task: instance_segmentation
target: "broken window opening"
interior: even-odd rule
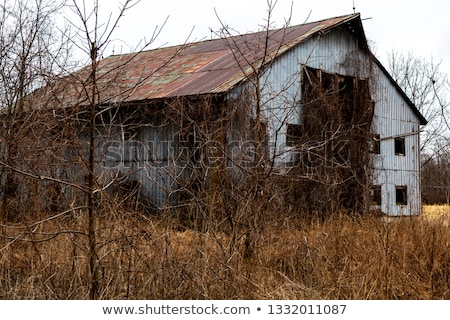
[[[399,205],[407,205],[407,187],[405,186],[396,186],[396,204]]]
[[[405,156],[405,138],[403,137],[397,137],[396,139],[395,137],[394,145],[395,151],[395,155],[404,156]]]
[[[370,199],[366,199],[367,191],[364,187],[368,181],[366,170],[369,164],[369,145],[374,112],[374,104],[370,95],[369,79],[353,75],[344,75],[336,73],[328,73],[322,70],[304,66],[301,77],[301,140],[310,143],[315,143],[321,147],[311,149],[301,155],[301,165],[296,166],[292,173],[300,176],[307,174],[309,181],[302,183],[302,187],[312,193],[322,195],[323,184],[329,184],[331,179],[337,184],[345,186],[333,195],[328,195],[328,201],[343,203],[346,208],[356,208],[368,203]],[[288,125],[286,129],[286,142],[288,146],[295,142],[297,133],[293,126]],[[320,160],[310,165],[311,158]],[[315,172],[310,172],[313,167]]]

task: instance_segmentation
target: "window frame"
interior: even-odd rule
[[[395,155],[401,156],[405,156],[406,154],[405,137],[395,137],[394,140],[394,151]]]
[[[395,195],[396,205],[407,205],[408,203],[408,197],[407,186],[395,186]]]

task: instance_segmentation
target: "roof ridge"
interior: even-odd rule
[[[337,19],[343,19],[344,21],[348,21],[360,16],[360,13],[353,13],[355,14],[350,14],[332,17],[304,23],[300,24],[290,25],[283,27],[276,28],[265,30],[254,31],[243,33],[238,34],[225,37],[217,37],[219,38],[201,40],[189,42],[187,40],[184,44],[179,44],[166,46],[162,46],[155,48],[151,48],[144,50],[139,51],[120,54],[113,54],[105,58],[113,57],[117,57],[137,54],[161,50],[166,50],[193,46],[198,44],[211,42],[218,41],[222,41],[225,39],[229,39],[255,35],[259,33],[270,32],[276,32],[281,30],[294,29],[299,27],[304,26],[323,23],[323,22]]]

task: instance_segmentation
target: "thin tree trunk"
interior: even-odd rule
[[[96,238],[95,226],[96,216],[94,193],[95,186],[94,175],[95,138],[95,128],[96,106],[98,99],[98,93],[96,80],[97,58],[97,53],[98,49],[94,41],[91,48],[91,58],[92,72],[91,76],[92,94],[90,106],[89,138],[89,148],[88,171],[88,184],[87,188],[88,194],[87,193],[88,201],[88,227],[89,249],[89,265],[90,285],[89,296],[91,300],[97,299],[98,295],[99,287],[97,269]]]

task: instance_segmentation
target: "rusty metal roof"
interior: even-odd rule
[[[252,33],[220,39],[210,40],[128,54],[111,56],[99,61],[97,77],[102,103],[147,101],[154,99],[228,92],[252,73],[252,66],[267,62],[277,57],[287,50],[317,34],[323,33],[332,28],[353,21],[361,24],[359,14],[348,15],[281,29]],[[89,77],[90,69],[86,67],[59,82],[59,86],[51,89],[53,97],[57,97],[57,101],[66,105],[75,101],[82,104],[83,90],[81,83]],[[361,38],[362,44],[366,43],[365,38]],[[364,37],[363,33],[357,36]]]
[[[129,98],[134,101],[179,96],[184,96],[226,92],[245,79],[252,70],[251,65],[254,65],[264,57],[274,58],[295,45],[320,32],[324,31],[360,16],[358,14],[339,17],[292,27],[270,31],[268,35],[264,32],[259,32],[221,39],[198,42],[176,47],[148,51],[137,54],[125,69],[128,76],[124,80],[148,76],[150,77],[142,82]],[[101,65],[119,65],[124,56],[112,56],[103,60]],[[264,42],[268,39],[267,46]],[[153,69],[158,71],[152,73]]]

